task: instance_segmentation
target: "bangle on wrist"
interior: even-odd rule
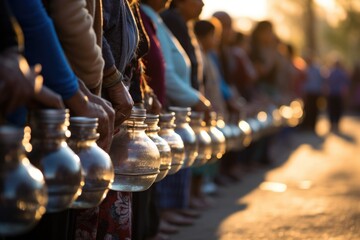
[[[109,76],[103,78],[103,81],[102,86],[104,89],[109,88],[117,84],[121,81],[123,77],[121,73],[119,71],[115,71],[114,73]]]

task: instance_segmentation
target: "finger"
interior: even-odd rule
[[[103,99],[103,100],[107,106],[109,106],[111,109],[113,107],[111,102],[105,99]]]
[[[29,65],[27,61],[24,57],[20,56],[18,57],[19,61],[18,59],[18,64],[19,68],[23,75],[24,76],[28,77],[32,72],[32,70]]]
[[[109,124],[109,119],[104,108],[100,105],[96,104],[98,109],[97,113],[96,113],[99,120],[98,131],[100,135],[100,137],[98,141],[99,146],[106,151],[109,149],[112,136],[112,129],[111,131],[109,130],[113,128],[109,128],[110,122]]]
[[[10,96],[8,99],[7,104],[6,102],[4,111],[6,114],[10,114],[12,112],[24,102],[24,99],[20,97],[15,97],[18,96],[19,96],[18,89],[14,89],[15,91],[13,92],[14,96]]]
[[[129,116],[127,116],[119,110],[116,110],[115,113],[115,122],[114,124],[116,128],[120,126],[126,119],[128,119]]]
[[[40,74],[42,70],[42,65],[40,64],[36,64],[32,67],[33,71],[37,74]]]
[[[34,100],[38,103],[42,105],[50,108],[63,109],[64,107],[64,105],[60,96],[46,87],[44,86],[43,86],[40,91],[39,93],[34,96]]]
[[[40,92],[43,85],[43,77],[41,75],[37,75],[39,76],[36,76],[34,83],[34,91],[35,95],[39,93]]]
[[[110,148],[110,146],[112,138],[112,132],[109,132],[109,130],[104,128],[100,129],[99,128],[100,137],[97,143],[103,150],[108,152],[108,151]],[[99,125],[100,127],[100,122]]]

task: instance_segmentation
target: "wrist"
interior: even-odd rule
[[[87,96],[83,94],[84,93],[80,90],[78,90],[73,96],[66,100],[64,100],[64,102],[66,106],[70,111],[72,113],[78,116],[83,116],[86,111],[88,105],[88,101],[89,101]]]
[[[106,75],[104,71],[103,81],[102,85],[103,89],[106,89],[114,86],[120,82],[121,82],[122,76],[122,75],[117,69],[113,69],[115,70],[106,73]]]

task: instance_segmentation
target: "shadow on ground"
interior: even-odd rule
[[[192,227],[186,228],[180,231],[181,232],[170,239],[176,239],[196,240],[207,239],[205,240],[217,239],[219,227],[224,220],[241,211],[245,210],[249,207],[248,203],[242,201],[242,198],[258,188],[264,181],[268,172],[276,168],[280,167],[288,161],[290,155],[300,146],[304,144],[310,145],[312,148],[321,150],[326,137],[317,136],[315,133],[302,131],[296,128],[292,129],[288,129],[284,129],[276,135],[270,138],[269,141],[271,143],[270,154],[273,160],[271,165],[265,166],[259,164],[255,169],[245,174],[241,181],[221,188],[219,190],[219,197],[216,197],[214,207],[206,211],[206,213],[195,223],[196,231],[191,230]],[[223,196],[233,196],[231,197],[225,197]]]

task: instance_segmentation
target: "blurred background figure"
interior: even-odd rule
[[[270,97],[275,98],[277,93],[277,77],[279,69],[278,65],[278,61],[277,42],[275,34],[273,30],[273,26],[271,22],[265,20],[257,23],[253,30],[251,34],[250,47],[251,45],[250,56],[256,70],[257,76],[257,85],[259,90],[263,93]]]
[[[165,95],[163,101],[167,106],[172,106],[191,107],[193,111],[208,112],[211,108],[211,104],[198,89],[202,88],[202,64],[201,53],[196,40],[193,36],[192,28],[188,28],[187,23],[192,23],[192,20],[197,18],[201,12],[203,6],[202,1],[195,1],[191,0],[183,1],[173,1],[170,9],[164,11],[163,14],[168,16],[170,20],[163,20],[158,13],[165,8],[166,2],[159,0],[143,0],[141,3],[141,10],[143,14],[143,18],[150,37],[154,39],[153,43],[150,42],[150,49],[155,46],[154,43],[158,42],[162,54],[164,66],[163,72],[158,70],[158,74],[164,78],[165,90]],[[191,174],[191,168],[187,168],[181,170],[175,174],[167,177],[156,185],[156,191],[157,205],[160,211],[161,219],[159,229],[160,233],[173,233],[179,230],[173,225],[187,225],[195,223],[192,217],[195,213],[189,209]],[[155,70],[147,60],[147,72]],[[150,84],[154,84],[160,79],[152,78]],[[170,29],[164,24],[175,25],[174,29]],[[151,59],[156,65],[160,62]],[[149,28],[149,24],[153,24],[153,29]],[[194,215],[199,216],[198,211]]]
[[[292,44],[288,43],[287,45],[286,43],[287,49],[287,56],[290,62],[292,67],[293,73],[291,81],[291,85],[292,93],[294,98],[302,98],[304,84],[305,82],[305,68],[306,64],[304,60],[300,57],[296,55],[296,51],[294,46]]]
[[[329,75],[326,79],[326,85],[327,105],[329,118],[331,126],[331,131],[337,132],[339,129],[339,123],[344,111],[345,105],[345,100],[349,92],[349,85],[350,81],[347,73],[341,61],[337,59],[330,70]]]
[[[194,21],[198,19],[202,11],[204,4],[202,0],[173,0],[170,5],[171,6],[160,14],[164,22],[181,46],[184,51],[186,56],[184,56],[190,60],[190,73],[191,87],[199,92],[199,101],[196,105],[192,105],[192,111],[203,112],[205,113],[205,119],[209,119],[209,113],[211,110],[211,106],[210,101],[204,97],[204,85],[203,78],[204,76],[203,61],[199,44],[194,33]],[[197,168],[192,168],[190,174],[189,180],[191,181],[191,190],[200,188],[201,182],[202,171]],[[190,199],[189,204],[181,212],[189,213],[189,209],[186,208],[194,208],[198,210],[205,208],[207,203],[194,197],[194,194],[190,194]],[[167,219],[174,218],[174,214],[167,213],[162,215]],[[183,104],[179,102],[175,102],[176,105]]]
[[[161,13],[162,19],[169,29],[179,42],[186,53],[191,63],[191,83],[193,88],[199,90],[203,87],[201,86],[203,79],[203,68],[201,54],[200,50],[199,45],[193,31],[193,20],[198,18],[202,11],[204,4],[202,0],[172,0],[170,7]]]
[[[203,20],[197,21],[194,25],[194,31],[201,47],[204,69],[204,91],[205,95],[210,101],[214,110],[220,118],[226,116],[226,103],[221,90],[221,85],[227,83],[221,83],[224,81],[221,75],[220,70],[216,64],[214,57],[214,55],[218,47],[221,35],[221,25],[219,21],[214,18],[210,20]],[[193,198],[208,204],[211,202],[210,198],[201,191],[206,186],[212,188],[214,193],[216,191],[216,187],[213,182],[215,174],[218,170],[218,163],[213,164],[208,164],[194,170],[193,178],[192,193]]]
[[[320,97],[323,95],[324,85],[324,79],[321,73],[320,68],[314,61],[314,57],[310,54],[304,58],[306,62],[305,81],[303,90],[304,98],[304,114],[305,112],[304,120],[302,126],[305,130],[315,131],[316,123],[319,112],[319,105],[318,107]]]

